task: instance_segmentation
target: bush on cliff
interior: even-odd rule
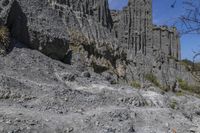
[[[141,84],[137,81],[132,81],[130,84],[132,87],[137,89],[141,88]]]
[[[158,80],[157,81],[157,77],[152,73],[147,74],[145,75],[145,79],[152,83],[157,87],[161,87],[161,86]]]
[[[189,85],[188,82],[185,81],[181,79],[178,79],[179,85],[181,89],[186,91],[200,95],[200,86],[194,85]]]
[[[9,36],[9,32],[8,28],[4,26],[0,26],[0,55],[3,54],[5,54],[7,49],[8,49],[10,41]]]

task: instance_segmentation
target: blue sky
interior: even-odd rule
[[[183,3],[182,5],[183,0],[177,0],[177,2],[175,6],[175,8],[171,8],[171,4],[175,1],[173,0],[153,0],[153,20],[154,24],[161,25],[173,25],[177,22],[178,18],[184,12]],[[193,52],[196,51],[200,51],[200,35],[195,34],[191,34],[189,35],[185,35],[181,36],[181,43],[182,59],[188,59],[192,60],[192,58],[194,54]],[[111,10],[112,9],[121,9],[128,4],[128,0],[109,0]]]

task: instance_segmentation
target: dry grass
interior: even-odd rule
[[[181,79],[178,79],[179,85],[182,90],[197,94],[198,95],[200,95],[200,86],[195,85],[191,85],[187,82]]]
[[[8,28],[4,26],[0,26],[0,41],[1,45],[5,45],[3,46],[8,47],[10,41],[9,38],[9,32]]]
[[[161,87],[161,86],[157,78],[153,73],[150,73],[145,75],[145,79],[149,81],[155,85],[157,87]]]
[[[132,81],[130,84],[133,88],[140,89],[141,87],[141,86],[140,82],[136,81]]]
[[[84,36],[81,32],[73,30],[69,30],[70,32],[69,31],[70,35],[70,43],[73,45],[79,45],[77,46],[84,45],[88,45],[89,43],[89,39]]]
[[[5,55],[7,50],[9,46],[10,40],[9,36],[9,32],[8,28],[4,26],[0,26],[0,55]]]

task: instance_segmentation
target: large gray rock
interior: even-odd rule
[[[53,58],[62,60],[66,54],[68,50],[68,36],[67,31],[63,28],[64,24],[61,18],[59,18],[54,10],[47,6],[48,3],[45,1],[30,1],[21,0],[17,1],[13,1],[10,9],[8,15],[7,21],[7,25],[9,28],[11,32],[12,37],[20,41],[25,44],[29,47],[33,49],[36,49],[40,51]]]
[[[3,7],[3,11],[7,13],[5,18],[3,14],[0,18],[4,20],[6,25],[8,26],[11,32],[12,37],[21,42],[27,45],[29,48],[36,49],[49,56],[55,59],[63,61],[67,63],[76,63],[81,56],[79,50],[77,54],[73,49],[74,45],[81,46],[84,50],[86,54],[87,58],[80,59],[83,63],[89,60],[88,64],[92,64],[90,63],[93,62],[101,64],[98,60],[99,56],[111,64],[115,64],[117,59],[124,58],[122,53],[119,47],[118,42],[112,35],[110,31],[112,27],[112,19],[110,15],[110,11],[108,8],[108,2],[106,1],[102,2],[98,1],[85,1],[87,2],[79,1],[55,1],[41,0],[34,1],[18,0],[10,1],[8,9]],[[85,43],[78,44],[73,40],[73,36],[80,36],[78,41],[85,40]],[[88,2],[90,3],[88,6]]]

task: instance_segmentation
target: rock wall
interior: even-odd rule
[[[130,0],[127,6],[121,11],[110,11],[108,3],[108,0],[36,0],[32,1],[22,0],[4,0],[0,2],[0,24],[5,25],[10,29],[11,37],[25,44],[27,47],[38,50],[50,57],[57,59],[69,64],[73,65],[77,64],[88,68],[103,75],[111,74],[116,80],[124,82],[131,82],[134,80],[140,80],[141,82],[145,82],[145,74],[153,73],[162,84],[172,84],[176,81],[177,77],[182,77],[183,73],[186,73],[185,69],[180,69],[182,68],[179,61],[181,57],[179,38],[176,29],[172,28],[153,26],[152,17],[152,0]],[[184,79],[192,79],[190,75],[187,73]]]
[[[66,5],[73,9],[74,11],[78,11],[83,13],[83,15],[90,15],[94,17],[96,21],[100,22],[101,24],[109,29],[111,29],[113,24],[112,21],[111,15],[110,14],[109,5],[107,0],[83,0],[85,1],[81,0],[47,0],[55,7],[53,8],[58,8],[64,6],[62,5]]]
[[[152,0],[129,0],[128,5],[121,11],[112,10],[111,15],[113,19],[114,26],[113,27],[113,33],[119,40],[124,49],[127,49],[127,59],[129,63],[126,66],[126,79],[129,81],[134,80],[138,80],[144,83],[145,79],[145,75],[150,73],[156,76],[158,81],[163,85],[172,87],[177,78],[182,78],[186,80],[191,83],[193,83],[193,78],[190,73],[187,72],[181,64],[181,57],[180,38],[177,29],[173,27],[161,26],[154,26],[152,20]]]
[[[120,42],[124,43],[126,48],[129,49],[129,53],[128,54],[130,59],[137,55],[137,53],[141,53],[145,55],[149,52],[152,45],[152,37],[151,33],[152,29],[152,1],[150,0],[147,1],[143,0],[129,0],[128,6],[126,7],[120,12],[118,16],[119,22],[118,21],[115,25],[115,34],[118,39],[119,37]]]
[[[6,24],[7,16],[8,18],[9,11],[11,7],[13,0],[1,0],[0,3],[0,24],[2,25]]]
[[[173,28],[169,28],[165,26],[154,26],[153,31],[153,50],[155,51],[159,51],[164,53],[168,56],[176,59],[177,60],[181,60],[181,55],[180,42],[180,38],[178,33],[175,27]]]

